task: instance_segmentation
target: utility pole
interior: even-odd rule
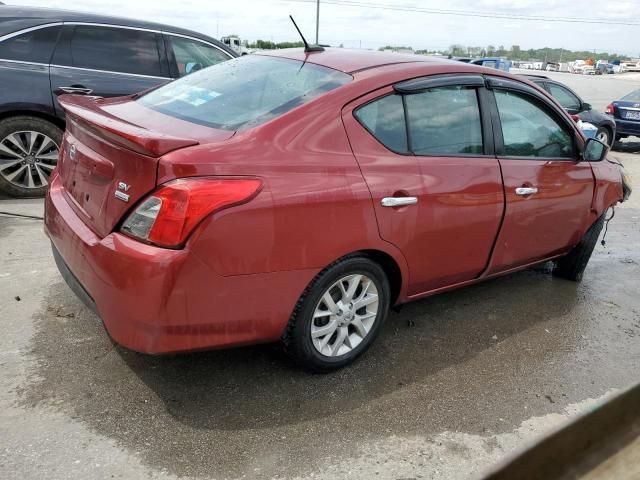
[[[316,36],[315,41],[316,45],[319,45],[319,25],[320,5],[320,0],[317,0],[316,19]]]

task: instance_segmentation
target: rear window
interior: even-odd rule
[[[232,130],[251,127],[265,122],[351,81],[352,77],[348,74],[314,64],[288,59],[255,55],[233,59],[196,72],[150,92],[139,99],[140,103],[159,112],[194,123],[221,129]]]
[[[628,94],[621,99],[622,101],[635,102],[640,102],[640,89],[639,89]]]

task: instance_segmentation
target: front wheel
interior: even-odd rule
[[[298,302],[282,339],[285,350],[297,363],[311,371],[326,372],[344,367],[352,362],[370,346],[378,334],[388,312],[390,297],[390,288],[384,269],[367,257],[348,257],[333,264],[316,276]]]
[[[604,224],[605,215],[603,214],[587,231],[579,243],[565,256],[558,260],[554,269],[553,274],[556,276],[578,282],[582,280],[584,272],[594,249]]]

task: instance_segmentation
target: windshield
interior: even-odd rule
[[[639,89],[628,94],[622,98],[622,101],[635,102],[640,102],[640,89]]]
[[[140,103],[162,113],[195,123],[220,129],[233,130],[251,127],[265,122],[311,100],[316,97],[351,81],[352,77],[342,72],[317,65],[295,60],[255,55],[242,57],[224,62],[197,72],[152,91],[138,99]]]

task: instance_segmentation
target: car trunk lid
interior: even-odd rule
[[[640,103],[634,102],[619,101],[614,103],[614,110],[617,114],[616,116],[624,120],[635,121],[640,122]]]
[[[108,236],[134,204],[156,187],[156,175],[158,162],[162,155],[181,148],[197,145],[205,138],[209,140],[223,140],[232,136],[234,132],[208,129],[172,119],[141,106],[129,99],[107,100],[88,97],[63,95],[59,100],[66,112],[67,126],[58,168],[67,200],[79,217],[100,237]]]

